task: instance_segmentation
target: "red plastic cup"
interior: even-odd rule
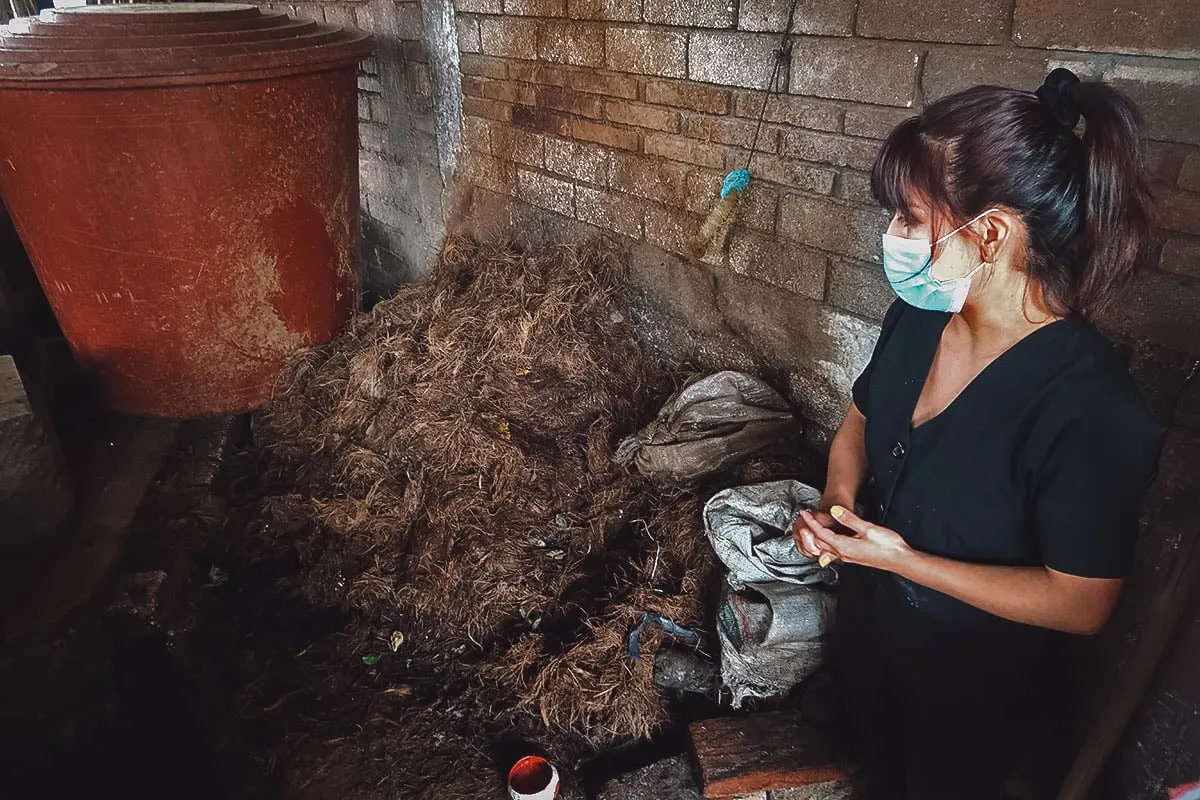
[[[557,797],[560,779],[555,767],[546,760],[538,756],[528,756],[519,760],[511,769],[508,778],[508,789],[511,800],[553,800]]]

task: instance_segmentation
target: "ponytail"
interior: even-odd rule
[[[1140,133],[1142,124],[1141,113],[1127,96],[1103,82],[1080,82],[1077,92],[1085,127],[1082,138],[1085,172],[1081,241],[1088,262],[1078,289],[1080,302],[1086,308],[1099,309],[1132,278],[1143,261],[1151,235],[1151,196],[1144,168]]]

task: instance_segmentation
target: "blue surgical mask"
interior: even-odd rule
[[[985,265],[981,263],[963,277],[943,280],[932,277],[932,244],[928,239],[910,239],[885,233],[882,238],[883,246],[883,263],[885,274],[897,296],[914,307],[932,311],[957,313],[962,310],[971,286],[971,279]],[[954,230],[938,239],[936,243],[940,243],[956,234],[995,209],[988,209]]]

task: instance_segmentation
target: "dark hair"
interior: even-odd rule
[[[933,208],[935,231],[951,221],[954,227],[994,206],[1017,214],[1025,225],[1024,268],[1041,289],[1044,304],[1054,313],[1090,315],[1102,308],[1137,271],[1151,236],[1150,195],[1142,162],[1139,111],[1126,95],[1101,82],[1081,82],[1066,70],[1055,70],[1037,93],[993,86],[979,86],[945,97],[891,130],[874,164],[870,181],[875,198],[885,207],[912,219],[914,202],[921,201]],[[1084,118],[1084,133],[1078,137],[1073,130],[1080,115]]]

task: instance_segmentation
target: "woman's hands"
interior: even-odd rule
[[[1095,634],[1105,623],[1115,606],[1122,583],[1121,579],[1097,579],[1066,574],[1044,566],[998,566],[957,561],[912,549],[896,531],[866,522],[841,505],[833,505],[827,513],[802,511],[793,529],[798,548],[807,555],[818,557],[823,567],[834,559],[891,572],[1007,620],[1077,634]],[[835,532],[834,528],[845,530],[846,534]]]
[[[842,505],[833,505],[829,513],[803,511],[793,530],[798,549],[807,556],[819,558],[822,567],[834,560],[897,572],[913,552],[900,534],[893,530],[866,522]],[[844,526],[850,534],[835,533],[833,527]]]
[[[792,534],[798,551],[811,558],[817,558],[823,567],[838,557],[836,553],[822,546],[816,538],[816,528],[835,529],[838,523],[829,512],[835,503],[843,507],[852,507],[854,499],[867,476],[868,462],[865,446],[865,417],[852,401],[844,418],[831,443],[827,478],[820,506],[813,517],[815,526],[800,516],[793,525]]]
[[[819,509],[814,513],[802,512],[793,525],[792,534],[798,551],[807,557],[819,559],[822,566],[827,566],[836,556],[822,549],[816,538],[816,528],[821,527],[828,529],[836,527],[836,521],[828,510]]]

